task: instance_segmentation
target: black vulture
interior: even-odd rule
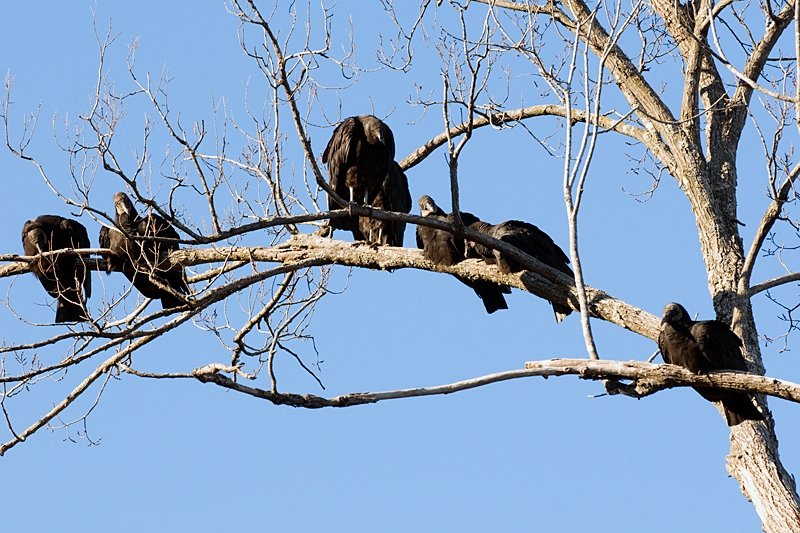
[[[85,301],[81,296],[81,288],[87,300],[91,295],[91,277],[82,258],[71,254],[59,254],[31,262],[30,267],[49,295],[57,299],[56,323],[87,321],[91,320],[84,306]],[[25,223],[22,230],[22,241],[25,254],[30,256],[62,249],[78,249],[91,247],[86,228],[77,221],[54,215],[43,215],[34,220],[30,220]]]
[[[396,162],[391,162],[385,179],[372,203],[373,208],[396,212],[407,213],[411,212],[412,202],[407,178],[400,167]],[[397,221],[387,221],[366,217],[359,217],[359,229],[365,241],[373,243],[402,247],[406,223]]]
[[[728,325],[717,320],[693,321],[684,307],[676,303],[671,303],[664,307],[658,344],[663,358],[666,363],[682,366],[694,373],[703,373],[722,370],[749,371],[741,351],[742,343],[739,337],[731,331]],[[727,424],[731,426],[737,425],[746,420],[763,420],[764,416],[756,407],[748,394],[701,387],[693,387],[701,396],[712,402],[722,402]]]
[[[178,243],[143,239],[135,240],[125,235],[123,231],[133,237],[153,237],[179,239],[179,235],[168,221],[153,213],[143,217],[139,216],[130,198],[124,192],[119,192],[114,195],[115,212],[115,223],[118,228],[103,227],[100,231],[100,246],[109,249],[113,255],[106,256],[108,272],[115,271],[122,271],[135,287],[147,298],[160,299],[163,309],[173,309],[185,304],[176,294],[166,290],[165,286],[180,294],[189,294],[189,289],[183,266],[170,266],[167,258],[172,251],[179,249]]]
[[[480,221],[470,224],[470,228],[486,234],[506,243],[512,245],[541,262],[574,278],[574,273],[568,265],[570,261],[568,257],[560,247],[554,243],[551,237],[532,224],[516,220],[510,220],[497,225],[493,225]],[[495,263],[500,271],[504,273],[518,272],[524,270],[523,265],[498,251],[474,242],[469,242],[468,246],[488,263]],[[561,321],[572,312],[572,309],[559,303],[551,302],[557,322]]]
[[[362,205],[371,205],[378,194],[394,159],[395,151],[394,139],[391,129],[379,119],[371,115],[361,115],[347,118],[337,126],[322,156],[322,161],[328,165],[330,186],[342,199]],[[358,217],[331,218],[329,225],[331,229],[352,230],[355,240],[365,240],[360,230]],[[344,209],[348,206],[339,206],[329,195],[328,200],[328,210]]]
[[[418,225],[416,234],[417,246],[423,250],[424,257],[436,265],[451,266],[465,259],[466,245],[464,239],[455,236],[448,232],[425,226]],[[509,287],[482,280],[471,280],[455,275],[457,279],[474,290],[481,299],[487,312],[491,314],[500,309],[508,308],[503,294],[510,294]],[[452,214],[447,215],[438,207],[430,196],[425,195],[419,198],[419,203],[421,216],[434,218],[452,224],[455,220]],[[478,221],[477,217],[469,213],[461,212],[462,223],[469,225]]]

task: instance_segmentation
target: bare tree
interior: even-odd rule
[[[531,134],[553,157],[563,159],[563,180],[574,280],[500,241],[466,228],[457,216],[455,224],[351,204],[347,210],[324,211],[318,200],[322,191],[347,205],[329,186],[318,156],[331,126],[339,122],[338,99],[375,72],[358,61],[354,41],[337,42],[336,7],[294,6],[287,13],[248,1],[233,0],[227,9],[240,20],[239,44],[264,78],[266,102],[247,103],[247,116],[235,117],[222,101],[215,101],[213,125],[200,121],[188,125],[170,101],[168,73],[153,77],[136,69],[137,42],[131,42],[127,66],[131,90],[119,90],[107,74],[106,55],[115,42],[113,30],[98,31],[99,69],[91,107],[57,139],[69,158],[70,180],[56,180],[29,150],[39,113],[29,114],[20,129],[11,104],[13,78],[8,78],[1,112],[9,151],[34,165],[53,193],[76,212],[110,228],[115,226],[108,188],[98,185],[98,176],[114,176],[115,189],[127,191],[144,210],[160,215],[181,232],[183,249],[169,255],[169,263],[190,268],[192,293],[180,308],[157,310],[132,287],[120,293],[109,290],[87,308],[94,320],[41,340],[4,344],[0,402],[10,437],[0,447],[0,456],[45,426],[83,424],[103,393],[79,402],[94,386],[124,372],[149,379],[195,379],[273,402],[307,408],[344,407],[387,399],[447,393],[519,377],[574,374],[604,382],[608,393],[641,397],[666,388],[699,384],[755,393],[768,420],[732,426],[728,470],[755,507],[767,532],[800,531],[800,505],[793,477],[782,466],[766,395],[800,402],[800,386],[765,376],[751,297],[800,279],[790,265],[800,227],[787,210],[796,200],[794,183],[800,169],[792,150],[800,106],[796,56],[800,54],[800,10],[794,2],[737,6],[732,2],[600,2],[592,8],[581,0],[537,3],[490,0],[421,2],[418,14],[407,21],[389,0],[382,3],[398,32],[376,51],[378,70],[412,71],[417,66],[416,47],[429,38],[440,65],[437,90],[421,89],[406,105],[444,120],[442,131],[399,162],[408,171],[441,147],[447,150],[452,211],[460,212],[458,161],[478,129],[529,128],[536,120],[557,118],[562,127],[548,139]],[[332,398],[280,390],[275,356],[289,356],[320,385],[315,351],[309,343],[315,304],[328,293],[333,265],[375,269],[417,268],[507,285],[579,310],[589,359],[530,362],[524,368],[437,387],[348,394]],[[620,136],[639,152],[630,159],[631,168],[653,176],[652,195],[665,171],[681,185],[695,217],[710,291],[718,319],[728,323],[742,340],[752,374],[726,372],[701,377],[674,366],[604,360],[592,334],[590,318],[603,320],[655,341],[659,333],[658,317],[585,284],[579,246],[579,212],[599,136]],[[417,250],[363,245],[318,237],[311,231],[329,218],[355,215],[420,224],[444,230],[506,253],[529,269],[521,274],[505,274],[475,259],[448,268],[431,265]],[[137,352],[146,345],[189,323],[217,338],[227,359],[173,373],[151,373],[138,365]],[[770,202],[751,243],[742,242],[737,215],[737,157],[748,122],[763,148]],[[47,384],[67,377],[81,376],[70,392],[33,422],[18,423],[5,400],[25,394],[47,394]],[[114,141],[125,126],[127,105],[144,100],[151,110],[135,157],[120,153]],[[107,268],[98,248],[25,257],[5,255],[2,277],[17,276],[47,255],[70,253],[93,269]],[[784,276],[754,284],[750,278],[762,249],[787,269]],[[787,334],[796,328],[795,302],[767,293],[785,312]],[[547,104],[515,105],[516,94],[542,96]],[[179,153],[163,152],[161,145],[178,145]]]

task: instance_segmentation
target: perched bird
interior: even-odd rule
[[[682,366],[695,373],[702,373],[721,370],[748,371],[746,364],[741,351],[742,343],[738,336],[734,334],[726,324],[717,320],[693,321],[684,307],[676,303],[671,303],[664,307],[658,344],[663,358],[666,363]],[[693,387],[706,400],[723,403],[727,425],[732,426],[737,425],[746,420],[763,420],[764,416],[756,407],[748,394],[703,387]]]
[[[465,259],[466,245],[464,239],[455,236],[448,232],[424,226],[418,224],[416,235],[418,248],[422,248],[424,257],[436,265],[451,266]],[[509,287],[482,280],[475,281],[455,275],[457,279],[474,290],[481,299],[487,312],[491,314],[500,309],[507,309],[508,307],[503,294],[510,294]],[[419,203],[421,216],[434,218],[452,224],[455,220],[452,214],[447,215],[438,207],[430,196],[424,195],[419,199]],[[469,213],[461,212],[462,222],[467,225],[477,222],[478,218]]]
[[[407,213],[411,212],[412,202],[407,178],[398,164],[393,161],[390,165],[386,176],[372,204],[373,208],[396,212]],[[366,217],[359,217],[359,231],[367,242],[392,246],[402,246],[406,223],[395,221],[387,221]]]
[[[50,296],[57,299],[56,323],[87,321],[91,320],[83,304],[91,295],[91,277],[82,258],[72,254],[58,254],[53,256],[42,258],[31,263],[31,269]],[[34,220],[30,220],[25,223],[22,230],[22,241],[25,254],[31,256],[62,249],[78,249],[91,247],[86,228],[77,221],[54,215],[43,215]],[[84,293],[85,299],[81,295],[81,289]]]
[[[371,205],[376,199],[394,160],[395,150],[394,138],[391,129],[379,119],[371,115],[360,115],[353,117],[349,117],[336,127],[322,155],[322,161],[328,165],[330,187],[343,199],[361,205]],[[330,228],[352,231],[356,240],[365,240],[360,228],[358,217],[331,218]],[[339,210],[348,207],[339,205],[328,196],[328,210]]]
[[[551,237],[532,224],[515,220],[511,220],[496,225],[492,225],[482,221],[478,221],[470,224],[470,228],[486,234],[511,245],[541,262],[572,277],[574,273],[568,265],[570,261],[568,257],[560,247],[554,243]],[[475,242],[470,241],[468,245],[476,254],[487,262],[496,264],[499,270],[504,273],[518,272],[525,269],[520,263],[496,250],[491,249]],[[557,322],[561,321],[572,312],[570,308],[562,304],[551,302]]]
[[[179,235],[168,221],[153,213],[141,218],[130,199],[124,192],[119,192],[114,195],[115,212],[115,228],[102,227],[100,231],[100,246],[111,251],[113,255],[106,255],[108,272],[121,271],[145,297],[161,300],[163,309],[173,309],[185,304],[174,292],[180,294],[189,294],[189,289],[183,266],[171,266],[167,260],[171,252],[179,249],[178,243],[152,240],[153,237],[179,239]],[[146,237],[139,240],[127,237]]]

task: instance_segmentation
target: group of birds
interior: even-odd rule
[[[330,187],[344,202],[402,213],[410,213],[411,199],[406,176],[394,159],[395,152],[394,137],[390,128],[379,119],[371,115],[361,115],[346,119],[336,127],[323,155],[323,162],[328,164]],[[695,373],[723,370],[748,371],[740,339],[725,323],[715,320],[694,322],[682,305],[671,303],[664,308],[658,345],[665,362],[682,366]],[[511,245],[541,262],[573,278],[569,257],[548,235],[532,224],[512,219],[493,226],[466,212],[459,212],[461,221],[465,226]],[[524,270],[524,266],[506,254],[439,229],[417,225],[416,242],[426,259],[438,266],[452,266],[465,259],[476,258],[497,266],[499,272],[510,273]],[[405,223],[384,221],[367,217],[350,216],[330,219],[329,228],[351,231],[355,240],[402,247]],[[764,416],[754,404],[751,395],[704,387],[694,387],[708,401],[722,402],[727,424],[732,427],[746,420],[763,420]],[[503,294],[511,293],[509,287],[484,280],[472,280],[456,275],[457,279],[474,290],[481,299],[488,314],[508,307]],[[425,195],[419,198],[420,216],[452,224],[456,224],[456,217],[443,211],[430,196]],[[573,311],[563,304],[551,302],[558,323]],[[341,204],[328,194],[328,210],[347,210],[349,203]]]
[[[460,212],[461,221],[466,227],[512,245],[541,262],[572,277],[573,273],[569,266],[569,259],[561,248],[557,246],[549,236],[534,225],[516,220],[511,220],[495,225],[484,222],[469,212]],[[495,264],[501,273],[512,273],[524,270],[523,265],[500,251],[491,249],[476,242],[457,237],[450,232],[425,226],[418,225],[416,237],[418,248],[422,248],[424,257],[435,264],[451,266],[466,258],[474,258],[481,259],[488,264]],[[492,313],[500,309],[508,309],[504,295],[510,293],[509,287],[485,281],[468,279],[456,276],[462,283],[472,288],[481,299],[487,312]],[[455,215],[445,213],[430,196],[424,195],[419,200],[420,212],[423,217],[436,219],[451,224],[455,223]],[[571,308],[555,302],[551,302],[558,323],[572,312]]]
[[[346,210],[350,203],[400,213],[410,213],[412,204],[407,178],[398,164],[394,161],[395,149],[393,132],[383,121],[372,115],[362,115],[347,118],[336,127],[323,153],[322,161],[328,165],[330,187],[346,204],[341,204],[328,194],[328,210]],[[573,273],[569,266],[569,258],[548,235],[535,226],[526,222],[513,220],[494,225],[484,222],[468,212],[460,212],[460,218],[465,226],[512,245],[543,263],[572,277]],[[496,265],[502,273],[523,271],[523,266],[506,255],[471,241],[459,238],[446,231],[419,225],[416,232],[417,246],[422,249],[426,259],[439,266],[451,266],[465,259],[477,258]],[[406,223],[353,215],[333,218],[329,221],[329,228],[351,231],[355,240],[392,246],[402,246]],[[511,292],[507,286],[455,276],[463,283],[472,288],[481,299],[488,314],[508,307],[503,295]],[[453,224],[456,218],[440,209],[429,195],[419,198],[420,215]],[[570,308],[558,303],[552,303],[558,322],[572,312]]]
[[[110,252],[101,255],[106,261],[107,273],[122,272],[137,290],[147,298],[160,299],[163,309],[172,309],[184,305],[189,289],[184,270],[181,266],[173,266],[168,260],[169,253],[178,249],[179,235],[169,222],[155,214],[140,216],[129,197],[123,191],[114,195],[115,212],[114,227],[102,226],[99,235],[99,245]],[[30,268],[49,295],[57,300],[55,323],[92,321],[85,303],[91,295],[91,276],[87,263],[90,259],[62,250],[69,249],[86,249],[91,247],[87,229],[76,220],[54,215],[43,215],[25,222],[22,231],[22,241],[25,254],[29,256],[44,255],[31,263]]]
[[[395,150],[393,132],[384,122],[370,114],[346,118],[336,127],[322,157],[329,170],[329,186],[344,203],[328,195],[328,210],[346,210],[352,204],[401,213],[410,213],[411,197],[406,176],[394,160]],[[178,248],[179,235],[169,222],[156,214],[139,215],[129,197],[124,192],[114,194],[115,215],[113,227],[103,225],[98,238],[109,273],[122,272],[139,292],[147,298],[160,299],[163,309],[176,309],[188,303],[187,296],[190,292],[183,267],[171,264],[168,259],[170,253]],[[92,320],[84,302],[91,296],[91,279],[86,258],[70,253],[68,249],[88,249],[91,245],[86,228],[77,221],[53,215],[44,215],[23,224],[22,238],[25,255],[42,255],[31,263],[31,269],[50,296],[57,299],[56,323]],[[658,345],[665,362],[682,366],[695,373],[725,370],[747,371],[741,341],[726,324],[715,320],[695,322],[681,305],[672,302],[664,308]],[[460,212],[459,217],[464,226],[509,244],[541,262],[571,277],[568,256],[548,235],[531,223],[514,220],[492,225],[467,212]],[[506,254],[437,228],[418,224],[416,234],[417,247],[422,249],[424,258],[438,266],[452,266],[470,257],[495,265],[502,274],[523,271],[524,266]],[[327,230],[341,229],[352,232],[354,239],[380,245],[402,246],[406,223],[354,215],[331,217]],[[733,426],[745,420],[764,420],[750,395],[704,387],[694,387],[706,400],[722,403],[728,425]],[[484,280],[473,280],[456,275],[457,279],[475,291],[489,314],[508,307],[503,294],[511,293],[509,287]],[[456,217],[443,211],[429,195],[419,198],[420,216],[452,224],[456,223]],[[573,311],[563,304],[551,302],[557,322],[562,320]]]

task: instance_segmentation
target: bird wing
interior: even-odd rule
[[[424,249],[424,239],[422,234],[423,230],[424,227],[418,225],[416,228],[416,240],[417,248],[420,249]]]
[[[459,260],[467,258],[470,250],[469,243],[471,242],[464,239],[453,234],[449,234],[449,240]],[[468,212],[460,212],[460,216],[463,224],[468,227],[481,221],[474,215]],[[455,218],[452,213],[447,215],[445,221],[451,225],[455,224]]]
[[[137,235],[144,237],[153,237],[178,239],[179,235],[167,220],[158,215],[153,214],[149,214],[141,219],[136,228]],[[178,243],[174,243],[152,240],[148,240],[141,243],[141,249],[145,260],[150,263],[151,268],[159,269],[160,264],[170,252],[179,248]]]
[[[106,226],[102,226],[99,232],[99,247],[111,250],[111,254],[106,253],[101,254],[107,262],[106,272],[109,274],[114,271],[124,271],[126,266],[124,258],[120,255],[118,255],[123,247],[124,236],[120,231],[115,228],[110,228]]]
[[[67,221],[66,225],[68,226],[72,234],[72,247],[76,249],[92,248],[86,227],[77,221],[70,219],[66,219]]]
[[[189,289],[185,274],[184,268],[179,265],[173,265],[166,268],[160,266],[162,262],[166,260],[171,252],[180,249],[179,243],[175,242],[154,241],[152,248],[154,257],[152,259],[159,272],[165,279],[168,285],[179,292],[188,293]],[[148,235],[156,237],[174,239],[179,239],[180,236],[171,223],[159,216],[151,213],[147,218],[150,231]]]
[[[109,236],[110,229],[106,226],[102,226],[99,232],[99,246],[102,248],[110,248],[110,234]]]
[[[465,226],[471,226],[476,223],[481,221],[480,219],[471,213],[467,212],[460,212],[461,220]]]
[[[663,359],[665,363],[670,364],[675,364],[673,361],[672,355],[670,352],[665,332],[664,332],[663,327],[659,334],[658,341],[658,346],[661,353]]]
[[[59,227],[63,218],[63,217],[56,215],[42,215],[37,218],[35,222],[41,227],[50,226],[55,227]],[[52,229],[51,227],[47,229]]]
[[[703,355],[708,361],[712,369],[717,370],[727,369],[743,371],[748,370],[741,351],[742,341],[729,328],[726,324],[715,320],[696,322],[691,328],[691,333],[695,338]]]
[[[140,222],[140,234],[163,238],[180,239],[179,235],[172,225],[162,217],[154,214],[150,214],[144,220],[144,226]],[[161,247],[172,250],[180,248],[178,243],[172,243],[160,242]]]
[[[469,257],[483,258],[488,264],[493,264],[495,261],[494,250],[474,241],[470,241],[468,253]],[[478,220],[468,224],[471,229],[485,234],[494,237],[493,232],[494,226],[485,222]]]
[[[71,234],[71,247],[74,249],[81,249],[92,248],[86,227],[76,220],[66,219],[65,225],[68,227]],[[85,295],[87,299],[91,296],[92,289],[91,284],[91,274],[87,270],[84,263],[83,268],[82,283]],[[80,261],[84,261],[82,257]]]
[[[435,264],[440,265],[451,266],[463,259],[463,247],[460,254],[454,246],[451,237],[453,236],[445,231],[417,225],[417,240],[418,246],[424,250],[424,257]],[[434,218],[452,223],[451,221],[435,215],[428,215],[428,218]]]
[[[381,122],[381,131],[384,138],[384,143],[390,153],[390,161],[394,161],[395,157],[395,142],[392,131],[387,124]]]
[[[392,211],[406,213],[410,213],[412,206],[412,200],[409,189],[407,177],[396,162],[391,162],[386,181],[386,187],[388,199],[388,208]]]
[[[343,164],[351,160],[354,156],[353,152],[356,144],[356,120],[353,116],[344,120],[334,131],[323,153],[322,162],[328,164],[329,174],[329,183],[333,189],[338,191],[337,189],[339,178],[339,167]]]
[[[552,239],[549,235],[534,225],[523,221],[512,220],[499,225],[497,232],[501,234],[503,240],[512,244],[546,264],[563,272],[571,274],[571,270],[565,265],[570,263],[570,259],[565,253]]]

